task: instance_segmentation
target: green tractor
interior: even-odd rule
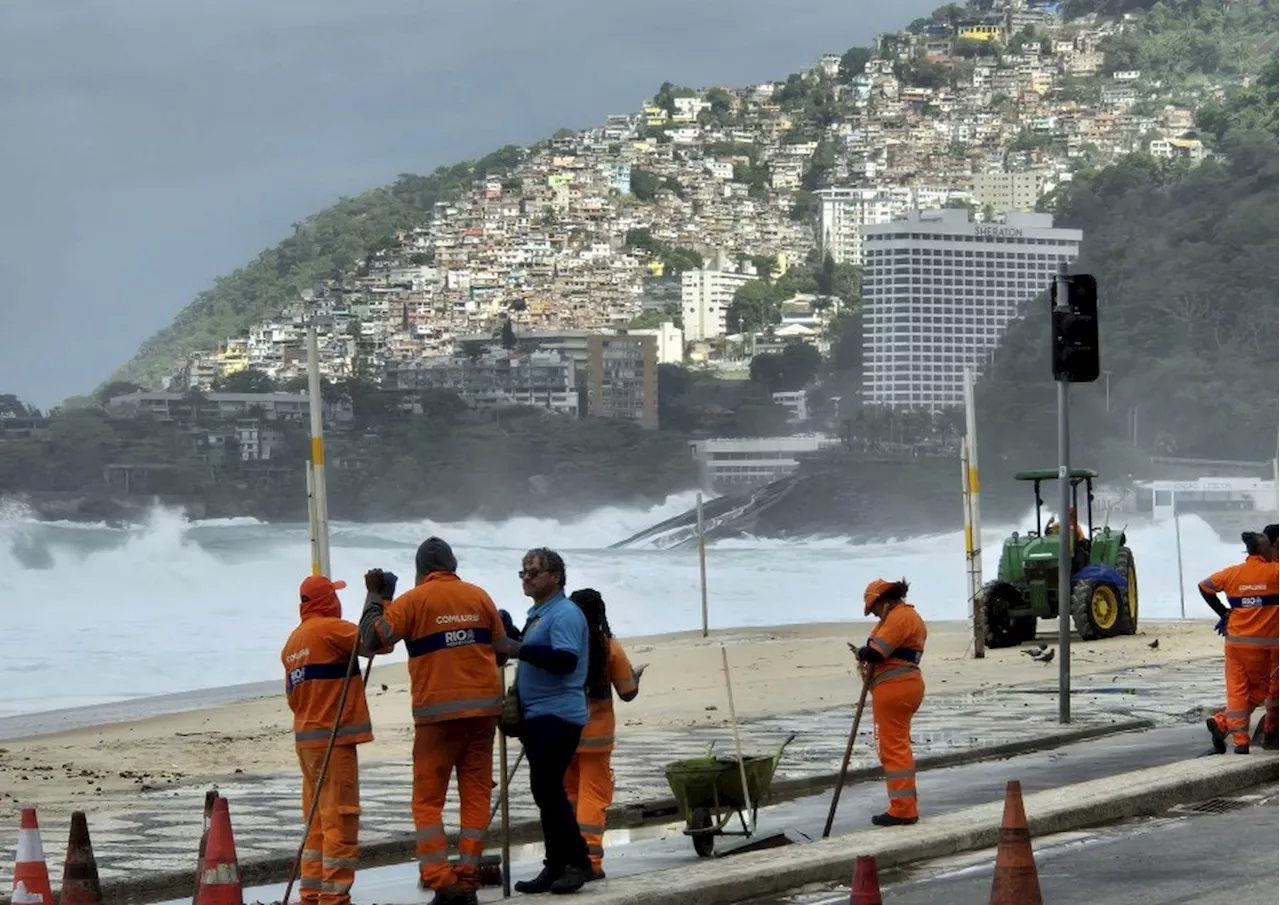
[[[1038,619],[1057,619],[1059,612],[1059,535],[1051,526],[1042,527],[1041,482],[1058,481],[1058,471],[1017,472],[1015,480],[1033,482],[1036,508],[1036,530],[1022,535],[1015,531],[1003,544],[997,580],[985,584],[981,592],[985,615],[987,647],[996,648],[1014,646],[1035,638]],[[1114,532],[1110,526],[1093,527],[1093,480],[1098,473],[1087,469],[1072,469],[1070,476],[1072,506],[1078,514],[1078,493],[1081,482],[1086,486],[1086,534],[1074,544],[1071,583],[1070,611],[1076,630],[1085,641],[1136,633],[1138,621],[1138,586],[1133,553],[1126,545],[1125,530]],[[1069,526],[1060,525],[1059,530],[1070,530]]]

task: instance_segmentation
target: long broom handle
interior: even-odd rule
[[[740,736],[730,676],[729,665],[726,649],[722,643],[721,648],[723,666],[724,670],[735,745],[746,813],[752,813],[750,793],[749,791],[740,740]],[[753,814],[751,824],[751,833],[755,828],[755,819]]]
[[[861,691],[838,779],[833,796],[823,833],[823,839],[830,835],[843,785],[845,781],[859,725],[864,709],[870,683],[864,677]]]
[[[332,730],[328,741],[313,795],[313,799],[304,828],[303,837],[296,854],[290,876],[281,903],[286,905],[300,869],[300,864],[313,821],[317,812],[330,760],[331,753],[340,727],[351,680],[358,673],[357,665],[360,640],[357,634],[348,663]],[[366,688],[368,682],[375,656],[370,655],[363,677]]]

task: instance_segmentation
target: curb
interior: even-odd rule
[[[1154,728],[1156,722],[1146,719],[1130,719],[1079,728],[986,747],[921,757],[916,762],[917,771],[949,768],[1039,752],[1117,734]],[[104,899],[129,905],[189,896],[194,890],[197,855],[193,846],[190,870],[169,870],[136,877],[101,881]],[[671,795],[609,808],[606,816],[609,829],[632,829],[681,820],[678,802]],[[416,859],[414,834],[406,833],[391,839],[360,845],[361,869],[404,863]],[[245,888],[286,882],[293,867],[293,854],[239,860],[242,881]],[[838,771],[818,775],[774,782],[769,795],[760,805],[786,802],[832,789],[839,778]],[[538,819],[528,819],[510,824],[510,843],[516,845],[541,841],[541,828]],[[848,770],[846,783],[880,780],[884,774],[880,765]],[[11,905],[9,893],[0,894],[0,905]],[[456,831],[448,834],[450,847],[457,846]],[[298,832],[291,822],[286,833]]]
[[[874,855],[880,871],[911,863],[995,846],[999,839],[1004,800],[948,813],[911,827],[869,830],[753,854],[751,861],[736,862],[731,873],[714,859],[640,876],[601,882],[593,887],[592,905],[727,905],[760,896],[786,893],[811,883],[848,883],[858,855]],[[1080,783],[1023,796],[1031,835],[1044,836],[1136,817],[1157,815],[1180,803],[1225,795],[1278,778],[1277,758],[1270,754],[1229,758],[1198,758]]]

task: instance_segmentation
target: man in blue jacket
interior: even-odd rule
[[[534,879],[515,883],[516,891],[527,894],[549,892],[556,894],[577,892],[593,875],[586,845],[563,784],[588,716],[585,688],[589,656],[589,631],[583,612],[564,595],[566,576],[562,556],[546,547],[530,550],[523,558],[520,574],[524,594],[534,601],[521,639],[512,655],[517,659],[516,686],[523,714],[520,736],[529,764],[531,791],[539,809],[546,853],[542,872]]]

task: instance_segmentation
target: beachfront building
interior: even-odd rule
[[[787,476],[798,468],[802,459],[823,449],[839,445],[840,439],[816,434],[780,437],[734,438],[713,438],[690,441],[690,452],[697,465],[702,486],[717,490],[741,489],[764,484]]]
[[[939,409],[961,405],[964,365],[983,366],[1024,300],[1049,288],[1060,263],[1071,263],[1078,256],[1082,230],[1055,228],[1050,214],[1009,212],[999,224],[974,223],[965,209],[914,211],[905,219],[863,228],[864,255],[863,306],[865,328],[863,378],[864,398],[868,404],[907,408]]]

